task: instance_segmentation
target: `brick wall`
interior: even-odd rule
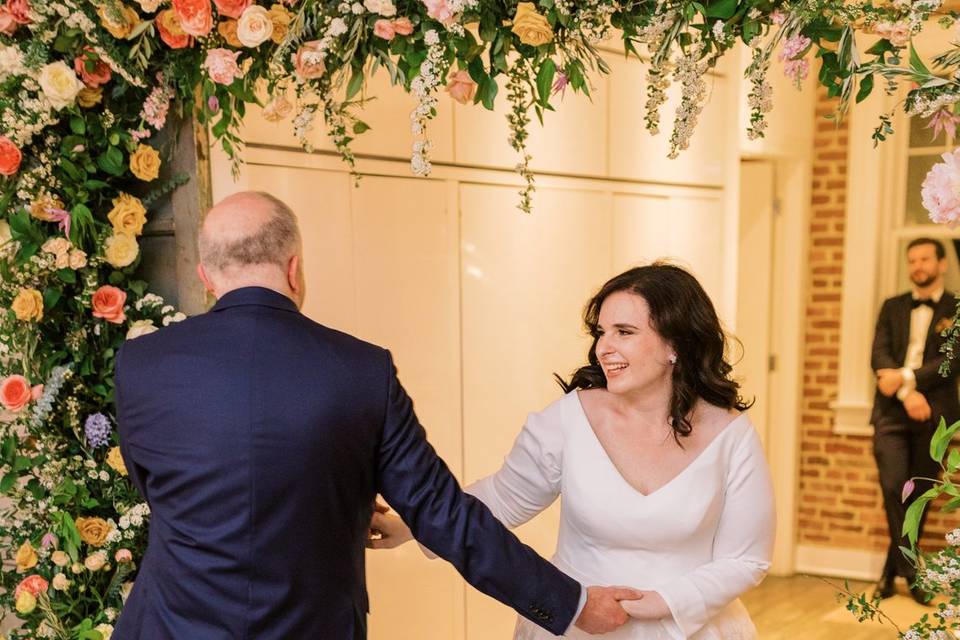
[[[836,398],[839,357],[846,174],[847,128],[824,118],[835,110],[835,101],[826,99],[825,91],[821,88],[817,101],[810,229],[809,265],[805,324],[804,369],[801,426],[801,452],[798,531],[799,543],[883,551],[889,542],[870,437],[845,436],[833,434],[833,414],[829,405]],[[926,528],[925,545],[938,546],[945,532],[958,525],[955,516],[952,523],[932,513]]]

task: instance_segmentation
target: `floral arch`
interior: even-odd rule
[[[880,86],[892,93],[903,80],[913,85],[901,108],[942,128],[958,123],[960,47],[925,62],[910,47],[911,38],[935,18],[949,28],[955,19],[937,0],[852,2],[836,0],[538,0],[534,3],[500,0],[5,0],[0,6],[0,307],[0,400],[6,412],[0,427],[0,489],[11,502],[0,520],[0,545],[16,565],[0,573],[0,606],[17,613],[24,623],[11,637],[108,638],[145,547],[149,512],[125,476],[112,416],[114,354],[121,343],[184,318],[136,278],[142,232],[152,202],[184,182],[185,176],[159,177],[170,150],[157,138],[172,113],[194,114],[237,164],[242,160],[242,142],[237,133],[247,104],[258,102],[257,88],[266,86],[265,118],[290,122],[304,143],[312,126],[325,126],[344,161],[354,170],[350,141],[369,127],[361,120],[365,80],[382,66],[396,85],[418,98],[411,115],[411,171],[422,176],[430,172],[429,122],[438,109],[437,91],[445,90],[458,102],[492,109],[496,99],[509,100],[508,135],[527,186],[519,193],[519,207],[528,213],[534,184],[525,144],[531,111],[549,126],[549,110],[565,88],[589,94],[588,73],[609,71],[595,46],[603,39],[621,39],[625,53],[649,60],[647,100],[636,109],[653,135],[662,128],[660,109],[672,82],[680,85],[681,101],[669,129],[671,156],[686,148],[707,94],[703,74],[740,41],[752,50],[749,136],[762,136],[773,100],[766,75],[775,55],[798,84],[811,72],[811,51],[818,61],[818,79],[838,101],[839,113]],[[923,197],[935,221],[952,222],[960,217],[960,166],[953,155],[931,172]],[[880,37],[866,52],[857,50],[856,32],[871,32]],[[879,141],[891,133],[889,116],[882,118],[874,137]]]

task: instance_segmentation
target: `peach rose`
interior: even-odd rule
[[[238,21],[238,38],[245,47],[254,48],[271,38],[273,30],[273,22],[267,9],[261,6],[252,6],[246,9]]]
[[[40,321],[43,317],[43,311],[44,305],[43,298],[39,291],[31,288],[22,288],[15,297],[11,305],[12,310],[17,318],[22,321]]]
[[[206,36],[213,28],[213,15],[210,0],[172,0],[172,6],[177,15],[182,30],[189,35],[196,37]]]
[[[11,375],[4,379],[0,384],[0,401],[7,410],[14,412],[18,412],[28,405],[31,401],[35,399],[35,394],[27,379],[20,375]]]
[[[92,546],[99,547],[104,545],[108,536],[112,529],[109,523],[101,518],[95,517],[78,517],[76,520],[76,527],[81,539],[84,542]]]
[[[54,575],[51,582],[51,586],[58,591],[65,591],[70,587],[70,582],[64,573],[59,573]]]
[[[32,23],[32,21],[29,16],[30,5],[28,0],[8,0],[6,4],[6,9],[11,15],[16,22],[22,25],[28,25]]]
[[[385,19],[378,19],[374,25],[374,35],[388,41],[392,40],[396,34],[392,21]]]
[[[89,571],[94,572],[98,571],[106,566],[107,562],[107,558],[105,553],[101,551],[97,551],[90,555],[85,559],[83,564]]]
[[[74,65],[75,70],[80,76],[81,81],[89,88],[96,88],[106,83],[111,79],[112,73],[110,67],[96,56],[89,47],[85,47],[84,52],[79,55],[75,58]]]
[[[234,80],[243,76],[243,72],[237,62],[240,52],[233,52],[227,49],[221,48],[216,48],[208,51],[206,59],[203,64],[204,69],[207,71],[211,79],[215,82],[222,85],[228,85],[233,84]]]
[[[252,0],[214,0],[214,2],[220,15],[238,19],[246,9],[252,4]]]
[[[129,549],[121,548],[116,551],[115,556],[116,563],[123,564],[129,563],[133,561],[132,553]]]
[[[14,175],[18,172],[22,159],[22,154],[20,150],[10,139],[5,136],[0,136],[0,175],[9,177]]]
[[[189,47],[192,42],[192,37],[184,31],[181,25],[180,19],[177,14],[173,9],[168,9],[159,13],[155,19],[155,23],[158,29],[161,40],[165,43],[172,49],[179,49]]]
[[[16,569],[18,573],[24,573],[37,565],[38,561],[38,556],[29,541],[22,543],[15,555]],[[19,595],[20,587],[17,587],[17,595]]]
[[[51,555],[51,560],[53,564],[59,567],[65,567],[70,561],[69,555],[65,552],[60,550],[56,550]]]
[[[124,322],[126,318],[124,311],[124,306],[126,301],[127,295],[122,289],[108,285],[102,285],[94,294],[91,301],[94,317],[103,319],[114,324],[120,324]]]
[[[285,119],[291,115],[294,106],[290,102],[283,94],[272,99],[264,108],[262,114],[265,120],[272,122],[278,122]]]
[[[238,24],[236,19],[228,19],[220,22],[217,27],[218,31],[228,45],[237,48],[241,48],[243,45],[237,35]]]
[[[319,41],[308,41],[303,44],[295,55],[294,62],[295,70],[297,75],[304,79],[313,79],[321,77],[325,71],[324,54]]]
[[[414,30],[413,24],[409,18],[405,17],[401,17],[392,21],[392,25],[394,30],[397,35],[408,36],[412,34]]]
[[[4,7],[0,7],[0,34],[9,36],[13,36],[19,26],[11,13]]]
[[[477,90],[477,83],[472,80],[468,72],[464,70],[460,70],[450,75],[448,79],[446,90],[454,100],[461,104],[465,105],[469,103],[473,100]]]

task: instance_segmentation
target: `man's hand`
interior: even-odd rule
[[[903,401],[903,405],[909,416],[913,420],[920,422],[926,421],[930,419],[932,415],[932,410],[924,395],[918,391],[913,391],[906,396]]]
[[[631,618],[643,620],[656,620],[671,617],[672,613],[667,604],[660,594],[654,591],[642,591],[642,600],[631,600],[625,601],[621,604]]]
[[[894,396],[903,384],[903,376],[900,370],[896,369],[881,369],[876,372],[877,378],[877,386],[880,392],[885,396],[890,397]]]
[[[413,538],[411,531],[399,516],[387,513],[389,507],[376,502],[371,520],[368,537],[366,544],[367,548],[376,549],[390,549],[400,546]]]
[[[623,587],[603,587],[593,586],[587,588],[587,600],[581,613],[575,623],[576,627],[589,634],[600,634],[612,632],[627,622],[629,617],[619,601],[638,600],[643,597],[643,593],[634,589]]]

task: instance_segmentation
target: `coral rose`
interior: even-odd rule
[[[43,593],[47,592],[49,584],[46,579],[39,575],[31,575],[22,580],[15,589],[14,597],[19,597],[20,593],[28,592],[35,596],[38,596]]]
[[[112,528],[109,523],[101,518],[95,517],[80,517],[76,519],[76,527],[81,539],[84,542],[92,546],[99,547],[103,546]]]
[[[9,177],[14,175],[18,172],[22,159],[22,152],[10,139],[5,136],[0,136],[0,175]]]
[[[24,25],[28,25],[32,23],[32,21],[29,16],[30,4],[27,0],[8,0],[5,7],[15,21],[19,24]]]
[[[392,40],[396,34],[393,24],[390,20],[384,19],[378,19],[374,25],[374,35],[388,41]]]
[[[161,163],[159,152],[151,146],[144,144],[140,144],[134,153],[130,156],[130,168],[132,172],[138,179],[149,182],[156,179],[159,175]]]
[[[408,36],[412,34],[414,30],[413,24],[409,18],[402,17],[392,21],[392,25],[394,30],[397,35]]]
[[[43,387],[41,385],[31,388],[28,380],[24,377],[20,375],[11,375],[4,379],[0,384],[0,401],[7,410],[14,412],[20,411],[39,395],[34,391]]]
[[[252,0],[214,0],[217,10],[220,15],[226,16],[232,18],[239,18],[248,7],[252,4]]]
[[[146,211],[141,201],[137,198],[126,193],[122,193],[113,200],[113,208],[107,215],[116,233],[126,233],[134,235],[141,235],[146,219]]]
[[[11,306],[17,319],[24,321],[38,321],[42,320],[44,307],[43,298],[39,291],[31,288],[23,288],[18,293],[14,299]]]
[[[96,88],[108,82],[112,78],[112,73],[110,67],[96,56],[90,48],[86,47],[83,52],[74,59],[74,69],[79,75],[82,82],[89,88]]]
[[[126,301],[127,295],[123,290],[109,285],[102,285],[94,294],[91,302],[93,310],[93,316],[115,324],[122,324],[125,320],[124,306]]]
[[[178,17],[182,30],[189,35],[196,37],[206,36],[213,28],[213,15],[210,0],[172,0],[172,6]]]
[[[159,13],[155,19],[155,23],[158,29],[161,40],[172,49],[179,49],[189,47],[192,42],[192,37],[184,31],[181,25],[180,19],[177,14],[173,9],[168,9]]]
[[[522,43],[532,46],[539,46],[550,42],[554,36],[552,28],[546,18],[537,12],[536,5],[530,2],[519,2],[511,31],[518,36]]]

